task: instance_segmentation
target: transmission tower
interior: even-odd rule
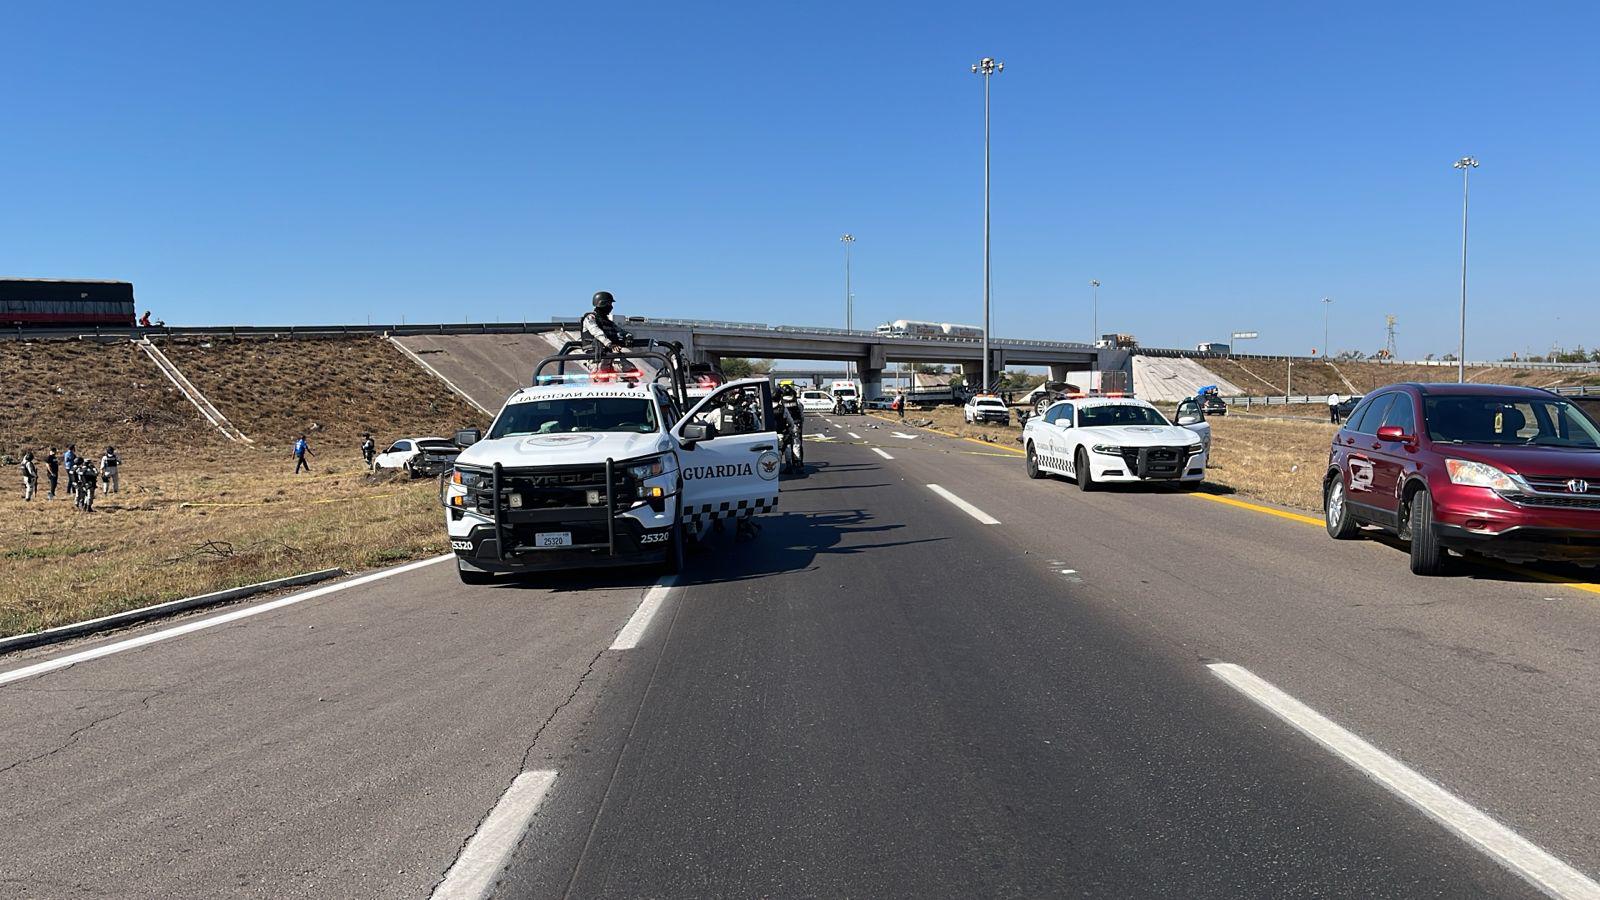
[[[1392,314],[1386,316],[1386,325],[1387,333],[1386,350],[1389,359],[1396,359],[1396,343],[1395,334],[1396,316]]]

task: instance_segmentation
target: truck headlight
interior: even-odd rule
[[[1506,473],[1495,467],[1481,462],[1453,459],[1446,459],[1445,464],[1451,482],[1458,485],[1484,487],[1499,491],[1515,491],[1516,485]]]
[[[668,453],[662,455],[645,459],[629,465],[627,469],[628,474],[637,480],[641,481],[662,476],[676,471],[676,459]]]
[[[1123,453],[1123,448],[1117,445],[1097,444],[1092,446],[1093,452],[1109,455],[1119,456]]]
[[[466,488],[471,488],[479,486],[483,479],[483,475],[481,473],[454,468],[451,475],[450,482],[455,485],[460,485]]]

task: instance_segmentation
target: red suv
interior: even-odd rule
[[[1441,574],[1448,561],[1446,550],[1468,551],[1517,562],[1544,560],[1600,565],[1600,426],[1576,406],[1553,392],[1524,387],[1462,384],[1396,384],[1369,393],[1334,437],[1324,481],[1324,508],[1327,531],[1336,539],[1352,539],[1362,525],[1377,526],[1410,542],[1410,567],[1418,575]]]

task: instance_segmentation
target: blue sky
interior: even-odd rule
[[[904,317],[975,323],[981,305],[981,82],[967,67],[985,54],[1006,62],[994,86],[994,331],[999,334],[1084,340],[1090,333],[1089,278],[1101,279],[1101,330],[1133,331],[1145,345],[1184,346],[1254,327],[1258,352],[1306,352],[1322,343],[1321,296],[1331,296],[1333,349],[1381,347],[1385,313],[1397,314],[1402,356],[1453,350],[1459,286],[1460,177],[1449,162],[1470,152],[1483,162],[1473,177],[1470,357],[1600,341],[1600,168],[1587,156],[1600,146],[1600,12],[1592,5],[1440,4],[411,4],[11,4],[0,16],[10,40],[0,106],[9,133],[1,148],[0,273],[132,279],[143,305],[170,322],[202,324],[517,318],[579,313],[594,289],[612,289],[625,313],[837,326],[844,318],[841,232],[853,232],[858,326]]]

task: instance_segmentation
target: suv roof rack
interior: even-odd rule
[[[537,386],[544,377],[567,378],[567,363],[589,364],[597,368],[618,361],[646,359],[659,363],[655,383],[664,383],[681,408],[687,409],[688,403],[686,372],[687,368],[682,355],[682,345],[677,342],[663,342],[651,339],[631,343],[618,353],[598,353],[590,349],[587,341],[566,341],[557,353],[543,358],[533,368],[530,384]],[[544,369],[553,365],[557,371],[548,376]]]

